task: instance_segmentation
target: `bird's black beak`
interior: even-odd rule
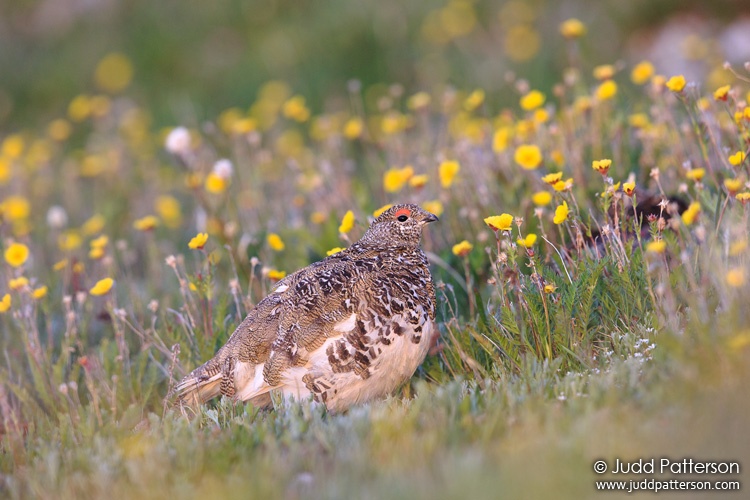
[[[429,223],[439,221],[439,218],[433,214],[432,213],[428,213],[428,214],[424,219],[424,223]]]

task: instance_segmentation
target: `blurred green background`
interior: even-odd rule
[[[488,98],[502,104],[510,72],[522,75],[544,90],[576,54],[566,54],[558,32],[559,22],[571,17],[580,18],[595,35],[580,44],[586,60],[604,63],[651,59],[660,72],[709,73],[728,59],[740,64],[750,58],[750,18],[747,0],[613,0],[445,1],[423,0],[257,0],[253,1],[217,0],[206,2],[195,0],[5,0],[0,5],[0,129],[5,132],[38,124],[64,113],[69,101],[79,94],[99,92],[93,77],[98,62],[108,53],[121,52],[133,63],[133,82],[124,90],[150,109],[157,123],[213,117],[228,106],[250,106],[262,82],[281,78],[307,98],[315,112],[346,95],[347,82],[357,78],[363,85],[399,83],[410,91],[445,83],[463,88],[480,87],[488,91]]]

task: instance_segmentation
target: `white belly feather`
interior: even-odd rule
[[[357,314],[353,314],[335,325],[333,331],[338,334],[328,338],[321,347],[311,352],[306,365],[289,368],[283,373],[281,383],[274,387],[269,386],[263,378],[263,364],[238,363],[235,367],[235,398],[246,401],[275,389],[280,389],[285,398],[304,400],[310,398],[311,393],[302,378],[309,373],[317,377],[323,377],[328,384],[336,388],[335,394],[326,400],[326,406],[332,410],[342,410],[354,404],[387,395],[412,376],[427,354],[435,328],[431,320],[424,324],[420,342],[416,343],[412,340],[414,334],[413,327],[405,318],[398,316],[391,319],[401,325],[404,331],[403,335],[393,336],[389,345],[379,344],[375,347],[377,355],[369,367],[369,377],[363,378],[353,371],[333,373],[327,353],[328,348],[342,338],[356,327]],[[351,355],[355,354],[354,347],[347,345]]]

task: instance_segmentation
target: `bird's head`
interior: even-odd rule
[[[422,228],[428,223],[438,221],[438,217],[414,204],[399,204],[386,210],[374,220],[360,241],[363,245],[379,247],[418,247],[420,240]]]

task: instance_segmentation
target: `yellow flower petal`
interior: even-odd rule
[[[514,220],[514,218],[511,214],[504,213],[500,215],[491,216],[484,219],[485,224],[486,224],[494,231],[510,231]]]
[[[533,170],[539,167],[542,162],[542,155],[538,146],[534,145],[525,144],[520,146],[515,150],[514,159],[516,163],[526,170]]]
[[[746,157],[745,153],[742,151],[738,151],[732,155],[730,155],[728,159],[729,163],[733,166],[737,166],[741,165],[744,161]]]
[[[460,164],[456,161],[445,161],[440,164],[439,169],[439,177],[441,184],[442,188],[447,188],[451,186],[456,176],[460,170]]]
[[[268,278],[274,281],[278,281],[286,277],[286,272],[273,269],[272,269],[268,271]]]
[[[4,257],[7,263],[13,267],[17,268],[24,264],[27,260],[29,255],[29,250],[27,246],[23,244],[19,243],[12,243],[7,248],[4,253]]]
[[[666,248],[666,242],[663,240],[654,240],[647,243],[645,248],[647,252],[660,254],[665,252]]]
[[[545,206],[549,204],[552,199],[552,195],[548,192],[544,191],[540,191],[532,194],[532,201],[535,205],[540,206]]]
[[[533,246],[537,239],[536,235],[532,233],[529,233],[525,238],[521,239],[517,239],[517,244],[525,248],[529,248]]]
[[[473,245],[466,240],[464,240],[459,243],[455,245],[453,245],[452,250],[453,254],[457,256],[463,257],[467,255],[473,249]]]
[[[652,63],[648,61],[643,61],[635,65],[631,73],[631,80],[637,85],[642,85],[648,82],[655,73],[655,69]]]
[[[587,30],[585,25],[579,20],[575,18],[572,18],[565,21],[561,24],[559,28],[562,35],[566,38],[572,39],[581,37],[581,36],[585,35]]]
[[[32,291],[32,297],[37,300],[38,300],[46,296],[48,292],[48,287],[45,285],[42,286],[37,288]]]
[[[202,249],[205,245],[208,239],[208,233],[199,233],[189,241],[188,246],[191,249]]]
[[[2,298],[0,301],[0,313],[4,313],[8,311],[10,309],[12,300],[10,294],[6,293]]]
[[[676,75],[667,80],[665,84],[668,89],[673,92],[678,93],[682,92],[686,85],[686,81],[684,75]]]
[[[350,210],[346,212],[338,229],[340,233],[345,234],[349,232],[353,229],[355,220],[354,213]]]
[[[89,292],[91,295],[98,296],[104,295],[109,292],[112,288],[114,284],[114,280],[111,278],[105,278],[100,280],[91,288]]]
[[[274,233],[269,233],[267,237],[267,241],[269,245],[274,251],[279,252],[284,250],[285,246],[284,242],[278,234]]]
[[[149,231],[153,229],[158,226],[159,222],[158,218],[152,215],[148,215],[144,217],[139,219],[133,222],[133,227],[138,230],[143,231]]]
[[[538,108],[544,104],[546,98],[544,94],[537,90],[532,90],[521,98],[520,103],[521,108],[527,111],[531,111]]]
[[[554,224],[558,225],[563,223],[564,221],[568,219],[569,209],[567,204],[568,203],[564,202],[556,208],[555,213],[553,220]]]

